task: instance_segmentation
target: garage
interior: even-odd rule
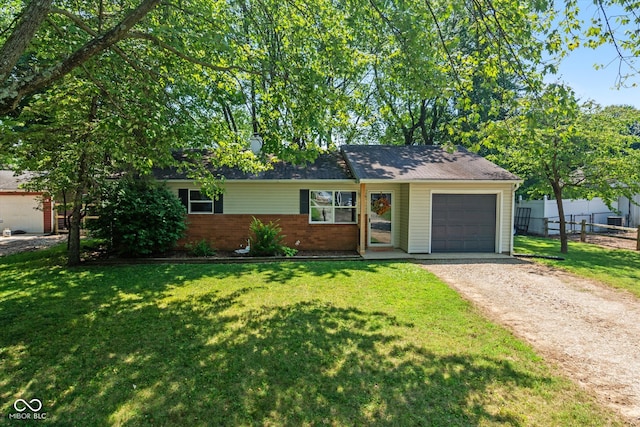
[[[0,170],[0,231],[7,229],[13,232],[19,230],[29,233],[50,233],[52,229],[53,218],[51,197],[46,197],[43,192],[33,192],[22,189],[20,185],[29,179],[29,175],[25,174],[16,177],[12,171]]]
[[[433,194],[432,199],[432,252],[496,252],[496,194]]]
[[[31,233],[43,233],[43,213],[39,206],[38,197],[30,194],[22,195],[14,195],[0,194],[0,229],[8,228],[13,231],[22,230]]]

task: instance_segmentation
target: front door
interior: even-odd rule
[[[377,193],[370,193],[369,198],[369,214],[368,243],[372,246],[391,246],[393,241],[392,238],[392,194],[388,192],[379,192]]]

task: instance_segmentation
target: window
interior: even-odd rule
[[[189,214],[200,214],[223,213],[223,196],[221,193],[215,201],[205,195],[198,190],[179,189],[179,197]]]
[[[356,213],[356,205],[357,197],[356,192],[336,191],[319,191],[313,190],[309,192],[309,211],[311,223],[355,223],[357,218]]]
[[[213,201],[201,192],[197,190],[189,190],[189,213],[213,213]]]

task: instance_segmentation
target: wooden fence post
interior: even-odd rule
[[[544,218],[544,235],[547,239],[549,236],[549,220],[548,218]]]
[[[584,243],[585,241],[586,243],[586,221],[584,218],[581,222],[581,234],[580,241]]]
[[[640,251],[640,223],[637,228],[637,239],[636,250]]]

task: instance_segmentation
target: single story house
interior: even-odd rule
[[[12,231],[20,230],[29,233],[41,234],[52,232],[53,217],[52,200],[46,193],[25,190],[20,186],[29,181],[29,175],[27,174],[16,176],[13,171],[5,170],[0,170],[0,231],[7,229]]]
[[[298,165],[279,162],[270,170],[250,175],[236,169],[224,168],[215,172],[225,177],[224,192],[217,200],[211,200],[202,194],[198,185],[175,169],[155,170],[156,179],[165,181],[186,206],[188,214],[188,229],[185,242],[197,242],[204,239],[219,250],[234,250],[246,245],[251,219],[255,216],[264,222],[277,221],[282,228],[286,244],[299,250],[356,251],[363,255],[366,251],[400,249],[411,254],[425,254],[441,252],[480,252],[512,254],[513,248],[514,193],[521,182],[519,178],[478,155],[459,147],[453,152],[434,146],[397,146],[347,145],[338,152],[322,154],[312,164]]]

